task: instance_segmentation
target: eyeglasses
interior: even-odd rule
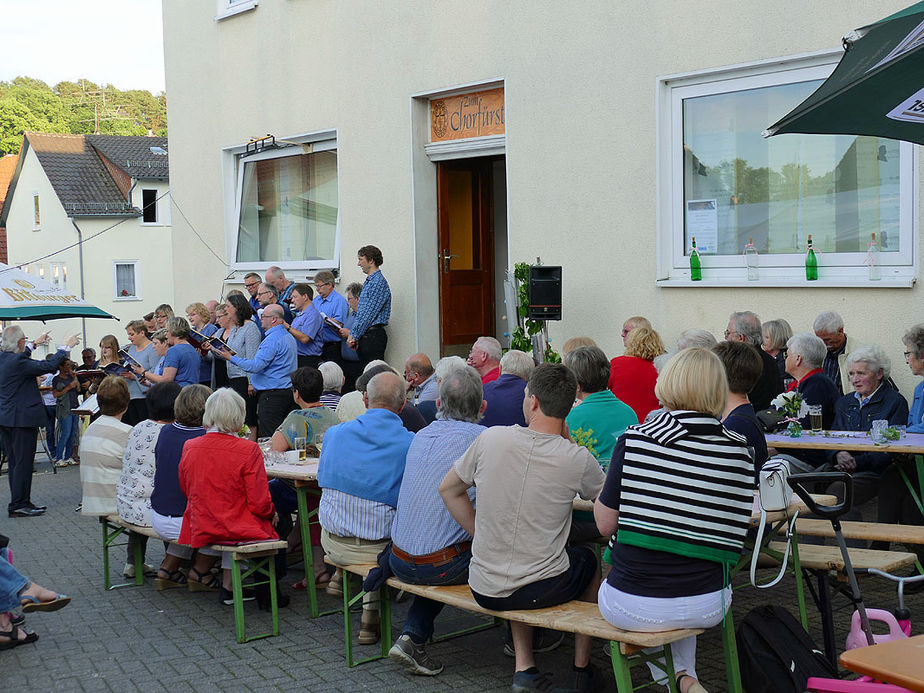
[[[904,357],[907,359],[912,355],[912,352],[908,351],[904,351],[906,352],[903,352]]]
[[[730,335],[735,334],[737,334],[738,333],[734,331],[730,331],[726,329],[724,333],[724,336],[726,340]]]
[[[250,283],[245,283],[244,286],[249,289],[259,285],[259,282],[254,282]]]
[[[271,294],[272,292],[268,290],[264,291],[257,292],[257,295],[262,295]]]

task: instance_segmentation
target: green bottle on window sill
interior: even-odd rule
[[[809,233],[807,240],[807,253],[805,263],[806,280],[811,281],[818,279],[818,273],[817,260],[813,246],[812,237]]]
[[[690,263],[691,281],[698,281],[702,280],[702,267],[700,257],[696,245],[695,237],[692,237],[692,247],[690,255]]]

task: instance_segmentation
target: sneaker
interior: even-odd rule
[[[533,638],[533,653],[542,653],[551,651],[557,648],[561,643],[565,634],[560,631],[556,631],[544,628],[535,628]],[[515,652],[512,640],[508,629],[507,635],[505,641],[503,651],[506,656],[515,657]]]
[[[223,586],[219,589],[219,596],[221,603],[227,606],[233,606],[234,602],[233,591],[225,589]],[[246,588],[242,590],[242,602],[253,601],[255,598],[254,590]]]
[[[442,664],[431,657],[427,652],[424,646],[415,644],[408,635],[402,634],[395,642],[389,652],[389,658],[402,664],[410,673],[419,675],[434,676],[440,673],[444,668]]]
[[[338,597],[343,597],[342,572],[338,569],[330,579],[325,589],[326,593],[331,596]]]
[[[573,693],[573,689],[563,688],[555,685],[552,681],[553,675],[549,672],[540,673],[536,667],[532,667],[524,671],[515,672],[511,689],[513,693],[529,693],[535,691],[547,693]]]
[[[377,643],[380,638],[380,611],[367,609],[363,608],[361,615],[361,623],[357,641],[361,645],[371,645]]]
[[[126,562],[123,571],[123,576],[126,578],[133,579],[136,575],[134,564]],[[148,564],[143,564],[143,575],[149,577],[156,577],[157,572],[156,568]]]
[[[591,663],[584,670],[574,669],[574,688],[582,693],[593,693],[604,689],[605,684],[604,679],[598,668]]]
[[[78,458],[72,458],[68,460],[68,464],[71,466],[75,466],[80,464],[80,462]]]
[[[55,460],[54,462],[54,466],[59,468],[66,467],[73,461],[69,459],[66,460]]]

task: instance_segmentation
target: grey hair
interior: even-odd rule
[[[837,332],[844,327],[844,321],[839,313],[832,311],[826,311],[817,316],[813,324],[813,331],[817,333],[820,332],[824,334],[832,334]]]
[[[500,368],[502,374],[510,374],[518,376],[527,381],[535,367],[535,363],[532,356],[520,350],[510,350],[500,358]]]
[[[2,333],[2,341],[0,341],[0,351],[4,352],[17,353],[19,350],[19,341],[25,336],[21,327],[17,325],[13,325],[4,329]]]
[[[588,394],[602,391],[606,389],[610,375],[610,362],[604,353],[599,347],[589,346],[583,346],[575,349],[564,355],[563,362],[573,373],[581,390]]]
[[[384,372],[376,375],[369,381],[366,387],[366,393],[370,407],[374,405],[384,408],[396,413],[401,409],[405,402],[406,384],[403,377],[393,372]]]
[[[242,397],[234,390],[226,387],[218,389],[207,398],[202,419],[203,426],[207,428],[214,428],[223,433],[237,433],[244,424],[245,416],[245,403]]]
[[[156,339],[162,343],[166,341],[167,337],[167,332],[165,328],[161,328],[157,330],[152,334],[152,339]]]
[[[361,294],[362,288],[362,284],[355,282],[349,283],[346,288],[346,291],[350,293],[351,296],[355,298],[359,298]]]
[[[483,401],[483,388],[480,374],[473,368],[466,365],[463,369],[453,370],[439,384],[439,405],[438,410],[441,418],[476,423],[482,418],[481,409]]]
[[[880,347],[876,345],[866,345],[852,351],[847,357],[847,363],[851,364],[859,362],[866,363],[874,371],[883,370],[883,381],[889,378],[891,370],[891,361],[884,350]]]
[[[369,362],[363,369],[363,373],[367,372],[371,369],[377,366],[387,366],[394,371],[394,370],[388,363],[380,359],[376,359]]]
[[[275,299],[278,299],[279,293],[277,289],[271,284],[265,282],[261,283],[259,291],[264,291],[262,292],[270,291]]]
[[[748,342],[759,348],[763,340],[761,320],[756,314],[750,311],[733,312],[729,319],[735,332],[746,337]]]
[[[323,389],[327,391],[329,390],[340,391],[344,381],[344,374],[341,367],[335,362],[331,361],[327,361],[320,364],[318,368],[322,375],[323,379]]]
[[[434,371],[437,381],[440,381],[448,376],[452,371],[463,369],[467,367],[466,361],[457,355],[442,357],[436,364]]]
[[[788,340],[793,334],[792,328],[786,320],[781,318],[765,322],[762,327],[763,331],[770,337],[770,348],[781,350],[785,348]]]
[[[493,337],[487,336],[482,336],[476,340],[475,345],[482,351],[493,361],[499,362],[503,354],[502,348],[499,341]]]
[[[652,364],[659,374],[664,367],[672,357],[679,353],[678,351],[672,351],[660,355],[654,358]]]
[[[702,347],[710,350],[717,345],[717,341],[713,334],[706,330],[697,328],[693,328],[684,331],[678,340],[677,345],[677,350],[680,351],[687,348],[694,347]]]
[[[916,324],[910,328],[904,335],[902,339],[904,345],[909,348],[914,356],[919,359],[924,357],[924,324]]]
[[[814,368],[821,368],[825,359],[827,353],[827,349],[823,341],[813,333],[805,332],[793,335],[787,342],[787,349],[791,355],[801,355],[807,366]]]

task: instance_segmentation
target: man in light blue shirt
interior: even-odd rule
[[[287,414],[295,408],[291,392],[291,375],[297,368],[297,341],[286,331],[283,307],[275,303],[264,307],[260,325],[266,334],[253,359],[245,359],[238,356],[230,356],[228,352],[212,349],[213,354],[228,361],[251,374],[251,384],[258,397],[257,411],[259,437],[270,437],[284,420]]]
[[[314,285],[317,293],[312,302],[313,306],[321,315],[336,321],[342,325],[345,324],[349,310],[347,300],[334,290],[335,277],[332,272],[325,270],[317,273],[314,278]],[[321,333],[322,351],[322,360],[341,363],[341,336],[339,330],[326,323]]]

